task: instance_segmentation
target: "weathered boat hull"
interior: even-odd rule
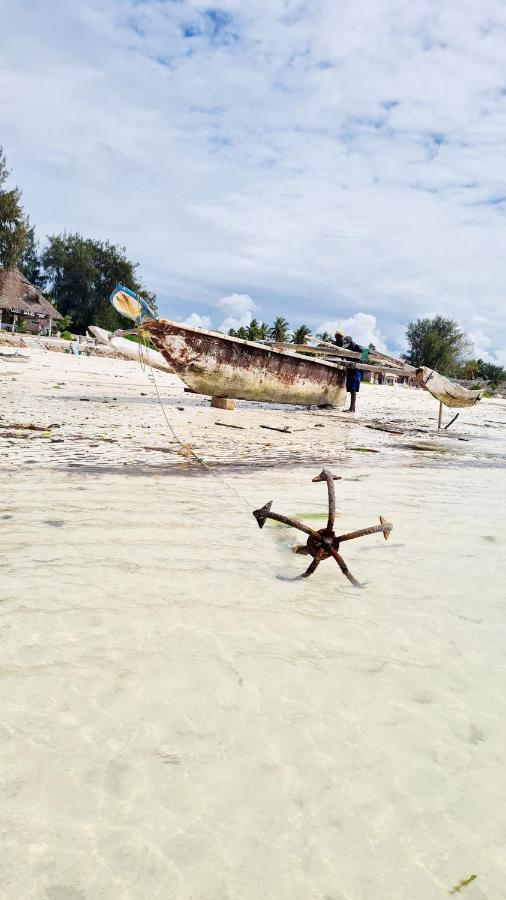
[[[472,391],[452,382],[448,379],[437,372],[427,367],[421,367],[416,370],[416,380],[419,385],[429,392],[433,396],[448,407],[452,407],[459,408],[472,406],[481,399],[482,392],[478,391]]]
[[[161,353],[150,348],[145,347],[121,337],[119,337],[108,331],[97,326],[89,326],[89,331],[100,343],[110,347],[135,360],[143,359],[151,366],[166,372],[168,371],[172,372],[172,367],[168,365]]]
[[[276,350],[261,344],[182,325],[161,319],[143,322],[142,326],[153,343],[189,388],[198,393],[213,396],[292,405],[342,405],[346,396],[345,369],[335,364]]]

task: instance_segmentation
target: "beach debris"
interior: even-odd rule
[[[312,561],[307,569],[300,577],[310,577],[323,560],[332,557],[336,562],[347,579],[355,586],[361,586],[357,579],[353,576],[339,552],[341,543],[367,535],[381,532],[387,541],[393,525],[380,515],[380,524],[339,535],[335,534],[334,528],[335,516],[335,496],[334,481],[341,480],[341,476],[336,476],[324,468],[320,474],[312,478],[313,482],[326,482],[328,491],[328,514],[326,527],[317,531],[295,519],[271,511],[272,500],[259,509],[252,512],[260,528],[264,527],[265,521],[269,518],[287,525],[308,534],[307,543],[296,548],[296,552],[302,555],[309,555],[313,557]]]
[[[453,888],[447,892],[451,895],[455,895],[461,892],[463,888],[470,884],[478,877],[477,874],[473,874],[466,879],[463,879],[456,884]]]
[[[444,426],[444,430],[447,430],[459,416],[459,413],[456,413],[454,417]]]
[[[222,422],[217,420],[214,424],[219,426],[236,429],[241,430],[245,430],[244,426],[237,425],[229,423]]]
[[[386,424],[377,423],[375,424],[366,424],[365,427],[369,429],[382,431],[393,434],[404,435],[405,429],[400,430],[394,426]]]
[[[289,426],[279,427],[272,426],[263,424],[262,424],[258,427],[265,429],[279,432],[284,433],[291,433]]]
[[[346,449],[353,451],[367,453],[380,453],[381,451],[377,449],[370,448],[357,446],[358,447],[349,447]]]
[[[2,428],[32,431],[43,432],[47,432],[50,428],[57,427],[61,427],[58,425],[52,424],[45,426],[35,424],[31,423],[2,423],[0,426]]]

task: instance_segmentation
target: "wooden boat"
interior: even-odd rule
[[[451,381],[434,370],[427,367],[421,367],[416,370],[416,378],[417,384],[426,390],[443,404],[449,407],[467,407],[475,405],[481,398],[483,392],[469,390]]]
[[[361,354],[323,342],[316,346],[285,344],[270,345],[241,339],[157,318],[145,300],[122,285],[118,285],[109,297],[116,310],[140,326],[173,369],[191,390],[197,393],[219,397],[298,405],[342,405],[346,397],[346,369],[351,368],[395,374],[400,377],[416,378],[418,384],[447,406],[471,406],[480,399],[480,392],[468,391],[438,373],[424,367],[416,369],[403,361],[375,351],[371,352],[372,365],[361,361]]]
[[[342,405],[346,397],[346,374],[343,366],[288,351],[278,350],[266,345],[176,323],[161,318],[141,322],[143,330],[188,387],[194,392],[217,397],[296,405]]]
[[[109,300],[119,313],[133,320],[156,347],[186,385],[194,392],[214,397],[296,405],[342,405],[346,396],[346,375],[344,366],[282,350],[278,350],[261,343],[243,340],[218,333],[157,318],[144,299],[122,285],[117,285]]]
[[[29,355],[19,353],[19,350],[8,350],[2,349],[0,352],[0,360],[4,360],[8,362],[16,362],[25,363],[30,359]]]
[[[151,366],[166,372],[173,372],[172,366],[168,365],[162,354],[152,348],[144,347],[135,342],[123,338],[97,326],[89,326],[89,330],[93,336],[102,344],[106,345],[128,357],[136,360],[143,359]]]
[[[368,359],[373,363],[371,365],[360,362],[361,354],[325,342],[321,342],[315,347],[296,345],[294,349],[331,358],[342,357],[345,361],[355,359],[357,367],[364,371],[381,372],[403,378],[413,378],[417,384],[445,405],[449,407],[465,407],[472,406],[481,399],[483,391],[471,391],[457,384],[446,377],[427,367],[421,367],[417,368],[397,358],[375,351],[369,352]],[[277,343],[276,347],[287,347],[291,345]]]

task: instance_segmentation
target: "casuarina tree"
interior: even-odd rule
[[[469,351],[469,342],[456,321],[439,315],[433,318],[422,318],[409,323],[406,334],[410,350],[405,354],[406,361],[412,365],[418,367],[423,365],[436,370],[442,374],[451,375],[457,370]]]
[[[42,258],[48,282],[48,293],[60,312],[71,316],[76,333],[84,333],[90,324],[95,324],[110,330],[128,326],[125,321],[107,301],[116,283],[121,282],[144,297],[153,308],[156,297],[143,288],[136,273],[138,265],[127,258],[125,249],[109,242],[83,238],[79,233],[65,233],[50,236]]]
[[[26,236],[26,224],[21,202],[21,192],[17,187],[7,190],[6,183],[10,173],[7,167],[6,158],[2,147],[0,147],[0,266],[8,269],[15,267],[22,252]]]
[[[25,221],[26,231],[24,245],[18,260],[17,265],[22,274],[26,277],[31,284],[43,290],[47,281],[42,265],[42,257],[35,234],[35,228],[31,224],[28,216]]]

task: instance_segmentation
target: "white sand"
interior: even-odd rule
[[[127,900],[261,900],[428,900],[444,896],[462,878],[479,875],[461,894],[470,900],[503,898],[506,886],[504,749],[506,736],[504,583],[506,403],[488,402],[462,413],[445,437],[406,432],[406,425],[434,426],[438,404],[422,391],[362,386],[357,420],[339,413],[240,406],[234,413],[211,409],[202,398],[186,395],[176,377],[155,374],[168,414],[181,439],[210,461],[223,459],[219,477],[191,469],[163,420],[152,379],[134,363],[32,351],[29,364],[0,362],[0,440],[2,495],[0,514],[0,611],[3,625],[0,814],[2,822],[2,896],[9,900]],[[326,510],[325,487],[310,481],[324,463],[344,477],[337,485],[339,531],[376,523],[380,512],[395,523],[389,544],[377,534],[343,546],[343,557],[367,588],[353,590],[330,559],[307,581],[289,581],[308,561],[291,553],[297,533],[274,526],[258,529],[249,511],[273,498],[274,509],[302,517]],[[400,436],[364,428],[373,419],[398,420]],[[17,430],[23,422],[53,427],[46,433]],[[260,423],[293,428],[291,435],[259,429]],[[443,447],[446,452],[411,449],[412,445]],[[218,421],[244,426],[244,431],[214,425]],[[325,519],[307,519],[320,528]]]

